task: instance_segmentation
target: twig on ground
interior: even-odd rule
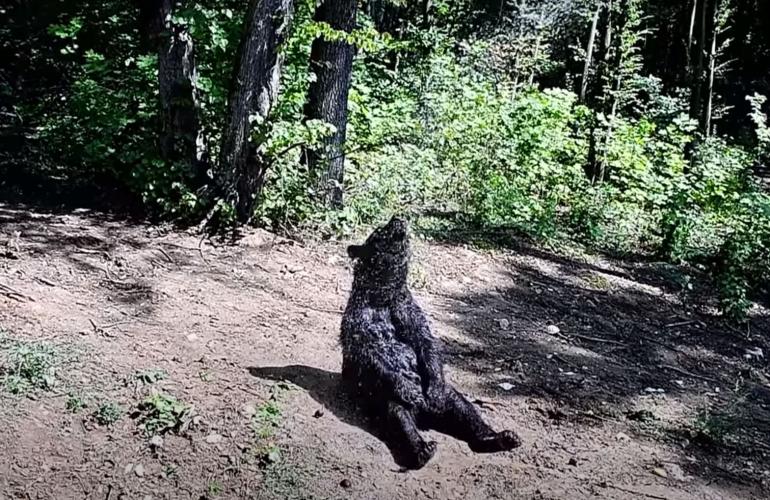
[[[576,368],[577,368],[577,365],[562,357],[558,354],[556,353],[552,353],[551,356],[552,358],[561,362],[571,367]]]
[[[707,376],[696,374],[674,366],[670,365],[660,364],[659,368],[670,370],[689,377],[711,382],[717,384],[721,382],[718,380]]]
[[[78,248],[72,251],[73,253],[94,254],[99,254],[103,252],[101,250],[97,250],[82,248]]]
[[[198,252],[202,260],[208,268],[210,265],[208,261],[205,257],[203,251],[202,246],[208,235],[204,234],[204,236],[199,240],[198,247]]]
[[[176,264],[176,263],[164,249],[160,247],[157,247],[156,250],[157,250],[167,259],[169,263]]]
[[[587,336],[579,334],[573,334],[565,334],[565,337],[570,338],[576,338],[587,341],[593,342],[604,343],[622,346],[626,346],[626,343],[610,339],[605,339]]]
[[[503,403],[495,401],[481,399],[478,398],[471,401],[475,404],[482,408],[488,409],[492,411],[496,411],[498,405],[502,407]]]
[[[7,291],[0,290],[0,295],[4,295],[8,297],[10,299],[14,300],[18,302],[24,302],[24,299],[10,292],[5,292]]]
[[[0,293],[4,294],[10,298],[17,298],[15,299],[21,298],[33,302],[36,300],[30,296],[23,293],[3,283],[0,283]]]
[[[617,420],[592,413],[586,412],[579,412],[578,415],[581,416],[588,418],[594,419],[605,422],[617,422]]]
[[[667,328],[674,328],[682,326],[685,326],[697,323],[699,322],[696,320],[686,320],[688,321],[683,321],[667,324],[664,326]]]
[[[264,272],[270,274],[271,272],[271,271],[262,265],[258,263],[254,263],[255,266]]]
[[[45,278],[39,277],[35,277],[36,280],[48,286],[52,287],[56,287],[58,285],[57,284]]]

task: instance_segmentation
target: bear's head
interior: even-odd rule
[[[375,289],[384,293],[393,292],[406,285],[410,255],[410,249],[407,223],[403,218],[395,216],[386,224],[374,230],[363,245],[350,245],[347,250],[349,257],[355,261],[354,274],[354,286],[360,288]]]

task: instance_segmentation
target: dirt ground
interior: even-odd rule
[[[400,472],[388,450],[339,388],[340,351],[337,339],[341,313],[350,288],[351,272],[342,243],[295,242],[255,229],[233,244],[212,244],[193,235],[89,212],[45,213],[18,206],[0,205],[0,456],[0,497],[32,499],[280,498],[345,499],[549,499],[618,498],[688,499],[769,498],[770,490],[770,390],[765,353],[770,353],[770,318],[757,306],[749,332],[720,322],[695,279],[687,283],[668,266],[595,257],[569,257],[523,246],[511,251],[481,251],[463,244],[415,241],[412,287],[444,345],[449,379],[478,404],[495,429],[515,428],[525,441],[522,449],[499,455],[473,455],[464,444],[435,433],[440,451],[424,470]],[[29,350],[48,353],[43,366],[14,364]]]

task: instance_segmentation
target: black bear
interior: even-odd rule
[[[384,423],[396,456],[405,468],[421,469],[435,453],[437,443],[425,441],[419,433],[419,429],[434,429],[467,442],[474,452],[494,452],[512,450],[522,443],[514,431],[495,432],[484,422],[475,406],[445,381],[441,356],[425,315],[413,298],[407,284],[410,250],[407,223],[402,218],[394,217],[387,224],[375,230],[363,245],[350,245],[347,253],[355,261],[353,286],[342,321],[341,342],[343,353],[342,378],[352,386],[372,416],[379,417]]]

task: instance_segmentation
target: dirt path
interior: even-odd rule
[[[350,498],[354,499],[621,498],[697,499],[766,498],[770,492],[770,396],[765,359],[746,351],[770,353],[768,318],[755,318],[752,337],[735,333],[702,310],[687,310],[651,266],[594,260],[572,260],[533,250],[490,254],[455,246],[416,242],[413,287],[446,347],[449,378],[480,405],[495,428],[517,428],[526,444],[516,452],[490,456],[473,455],[464,445],[440,434],[438,456],[421,472],[399,472],[384,444],[373,435],[338,388],[340,312],[349,290],[350,270],[342,244],[297,244],[260,231],[251,232],[234,246],[200,245],[196,237],[86,213],[46,214],[0,204],[0,358],[4,364],[0,394],[0,498],[110,499],[181,498]],[[141,428],[170,426],[160,441]],[[21,373],[19,360],[48,360]]]

